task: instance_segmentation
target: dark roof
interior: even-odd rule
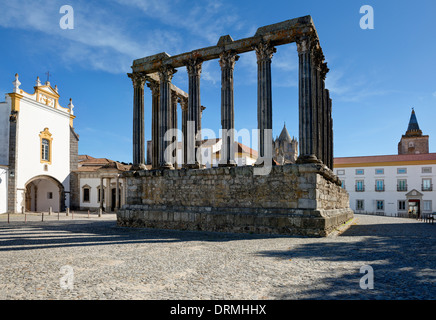
[[[286,127],[286,125],[284,125],[284,126],[281,133],[280,132],[280,136],[278,138],[279,141],[283,141],[292,142],[292,139]]]
[[[408,128],[406,134],[407,135],[415,133],[422,134],[421,130],[420,130],[419,126],[414,109],[412,109],[412,113],[410,118]]]

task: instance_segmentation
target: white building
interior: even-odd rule
[[[207,168],[216,167],[218,166],[220,159],[220,153],[222,146],[222,138],[217,138],[215,139],[207,139],[203,140],[200,148],[202,164]],[[235,161],[238,166],[253,165],[256,161],[258,157],[258,152],[243,144],[239,142],[234,142],[234,157]],[[178,168],[181,168],[183,163],[183,143],[179,142],[177,146],[177,164]],[[151,166],[152,160],[152,141],[147,141],[147,164]]]
[[[112,212],[117,210],[124,204],[125,198],[125,181],[121,174],[131,169],[131,165],[125,164],[104,158],[95,158],[88,155],[80,155],[79,160],[78,169],[72,171],[72,176],[76,177],[78,182],[77,198],[79,199],[79,204],[73,209],[97,211],[100,208],[106,212]],[[149,165],[146,169],[150,169]]]
[[[38,77],[32,93],[28,93],[20,88],[21,84],[16,74],[14,84],[13,92],[5,94],[5,102],[0,102],[0,213],[8,212],[35,211],[48,211],[50,207],[55,211],[61,211],[70,206],[74,199],[70,199],[71,185],[75,184],[70,178],[71,170],[77,168],[77,152],[78,138],[73,128],[73,121],[75,117],[73,113],[73,105],[71,99],[67,108],[60,106],[58,88],[51,86],[49,82],[42,85]]]
[[[409,212],[419,215],[436,211],[436,191],[433,187],[433,182],[436,178],[436,153],[428,153],[428,136],[424,136],[419,128],[415,113],[413,110],[408,129],[398,145],[399,155],[391,155],[354,157],[335,158],[334,163],[335,172],[342,181],[343,186],[348,192],[350,196],[350,207],[357,213],[370,213],[397,216],[409,216]]]

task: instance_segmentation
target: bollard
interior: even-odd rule
[[[42,220],[40,221],[44,221],[44,212],[42,212]]]
[[[71,214],[73,220],[74,218],[74,211],[71,211]]]
[[[58,222],[60,219],[60,212],[58,210]]]
[[[88,210],[88,218],[90,218],[90,210]]]
[[[99,210],[98,217],[101,217],[102,213],[102,209],[100,208]]]
[[[66,216],[69,216],[69,208],[66,208]]]
[[[24,217],[25,217],[24,221],[26,224],[27,220],[27,214],[25,212]]]
[[[49,207],[49,215],[53,214],[52,213],[52,207]]]
[[[10,214],[8,212],[8,221],[7,219],[9,225],[10,221]]]

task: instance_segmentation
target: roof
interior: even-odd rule
[[[115,169],[119,171],[127,171],[131,169],[131,165],[124,164],[122,163],[105,158],[95,158],[88,155],[79,155],[79,168],[73,172],[95,172],[100,169]]]
[[[286,127],[286,125],[285,124],[278,138],[279,141],[283,141],[292,142],[292,139]]]
[[[416,116],[415,112],[412,108],[412,113],[410,118],[408,127],[407,131],[420,131],[419,125]]]
[[[334,167],[346,167],[369,166],[388,166],[422,164],[436,164],[436,153],[428,153],[424,154],[414,154],[392,155],[369,156],[349,157],[342,157],[334,158]]]

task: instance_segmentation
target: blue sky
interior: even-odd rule
[[[37,75],[45,82],[47,70],[51,73],[50,83],[58,86],[62,106],[67,106],[70,96],[75,106],[75,130],[80,136],[79,153],[126,162],[132,162],[132,104],[133,92],[131,80],[126,76],[134,59],[163,52],[173,55],[216,44],[220,36],[230,34],[234,40],[252,36],[259,27],[306,15],[312,15],[330,70],[325,83],[333,98],[334,138],[334,153],[336,157],[370,155],[396,154],[399,140],[406,130],[412,107],[414,106],[422,133],[430,135],[430,152],[436,152],[436,42],[434,36],[436,29],[436,4],[435,0],[379,1],[357,0],[307,1],[207,0],[197,1],[167,0],[57,1],[0,1],[0,95],[11,92],[15,73],[19,73],[22,89],[32,93]],[[291,135],[298,137],[298,58],[295,44],[278,47],[272,63],[273,89],[273,135],[279,135],[285,121]],[[256,59],[254,53],[244,53],[235,66],[235,129],[255,129],[257,125]],[[220,127],[220,71],[218,60],[204,62],[201,83],[201,102],[207,108],[203,115],[202,127],[214,130],[217,134]],[[60,29],[59,22],[63,15],[58,11],[66,3],[74,8],[74,30]],[[364,5],[371,5],[374,10],[374,30],[360,29],[360,8]],[[151,139],[151,93],[145,88],[146,120],[146,139]],[[173,80],[174,84],[187,92],[188,88],[186,69],[180,67]]]

